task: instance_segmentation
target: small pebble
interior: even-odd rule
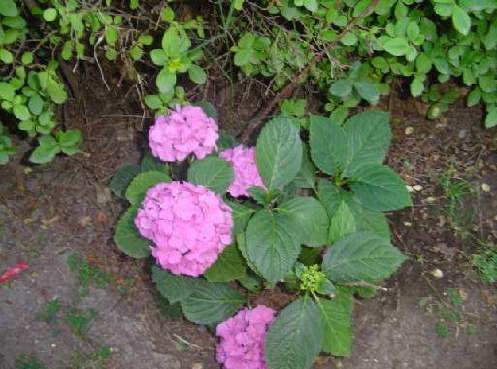
[[[412,127],[407,127],[405,130],[405,134],[408,135],[412,134],[414,132],[414,128]]]
[[[410,222],[405,221],[403,224],[407,227],[411,227],[412,225],[412,223]]]
[[[204,367],[203,363],[194,363],[192,367],[192,369],[203,369]]]
[[[413,192],[414,190],[414,188],[412,186],[408,185],[406,187],[408,191],[409,192]]]
[[[420,191],[424,188],[420,185],[416,185],[414,186],[413,187],[414,190],[419,192]]]
[[[32,171],[33,170],[29,167],[25,167],[27,168],[24,168],[24,174],[27,175],[31,173]]]
[[[444,272],[443,274],[442,270],[438,269],[433,269],[435,270],[431,271],[432,276],[438,279],[440,279],[444,277]]]
[[[481,186],[482,191],[486,192],[490,192],[490,186],[488,184],[484,183],[482,183]]]
[[[426,200],[428,203],[432,203],[436,201],[436,200],[435,198],[430,196],[431,197],[427,197]]]

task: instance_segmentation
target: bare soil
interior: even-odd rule
[[[23,159],[29,147],[21,146],[12,163],[0,168],[0,272],[22,260],[29,262],[29,268],[7,285],[0,286],[0,369],[13,369],[20,354],[33,355],[49,369],[83,368],[136,369],[219,368],[214,360],[214,339],[206,328],[161,314],[156,293],[149,279],[150,261],[135,261],[119,252],[112,241],[113,227],[124,206],[109,190],[108,183],[115,169],[125,163],[137,163],[144,144],[144,130],[151,120],[145,118],[133,88],[110,80],[111,92],[106,89],[95,70],[89,69],[80,73],[78,91],[60,114],[66,128],[80,128],[85,135],[84,153],[69,157],[60,157],[48,166],[31,166]],[[494,286],[484,286],[468,262],[470,255],[478,250],[477,240],[497,241],[497,227],[497,173],[496,132],[481,129],[481,111],[456,104],[442,120],[426,121],[422,114],[423,106],[410,100],[403,101],[393,97],[388,107],[393,117],[394,142],[388,160],[411,186],[420,185],[421,190],[413,192],[414,208],[390,216],[395,242],[411,259],[371,300],[358,300],[355,309],[353,353],[349,359],[321,357],[316,362],[317,368],[372,369],[428,368],[473,369],[497,369],[497,292]],[[438,180],[450,167],[454,168],[455,175],[469,180],[479,190],[483,182],[490,186],[491,192],[476,191],[459,212],[470,214],[469,220],[457,232],[444,210],[447,202]],[[220,112],[220,125],[238,132],[237,117],[249,117],[260,105],[255,98],[248,98],[237,89],[235,93],[227,86],[213,84],[206,92]],[[69,269],[67,258],[74,253],[82,255],[91,267],[97,268],[109,276],[110,283],[102,287],[92,282],[87,293],[82,292],[81,279]],[[460,320],[449,322],[447,337],[440,337],[435,328],[441,314],[419,306],[423,300],[459,312]],[[84,334],[78,336],[66,316],[75,309],[80,312],[94,311],[95,315]],[[40,320],[39,314],[53,298],[59,300],[60,308],[51,322]],[[104,346],[112,347],[112,355],[101,366],[91,355]],[[458,291],[462,301],[455,307],[447,303],[450,288]],[[438,280],[430,273],[439,268],[444,276]]]

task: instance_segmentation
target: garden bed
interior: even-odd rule
[[[163,306],[150,280],[150,261],[135,261],[123,255],[116,247],[112,239],[115,221],[125,208],[108,187],[112,174],[123,163],[137,163],[144,146],[143,129],[151,120],[141,120],[142,110],[126,85],[120,87],[108,75],[111,92],[101,83],[96,69],[88,68],[81,72],[78,98],[70,99],[62,112],[65,127],[81,129],[84,136],[83,153],[70,157],[61,157],[48,167],[26,166],[21,149],[10,164],[0,168],[0,271],[24,259],[30,267],[0,291],[0,368],[12,368],[21,355],[35,357],[48,368],[154,368],[217,368],[214,358],[214,339],[207,329],[170,316],[176,313]],[[390,218],[395,243],[410,259],[372,300],[359,300],[355,310],[354,341],[351,357],[341,360],[322,356],[316,362],[316,367],[369,368],[494,368],[497,364],[496,346],[497,300],[495,289],[483,285],[468,260],[480,250],[476,240],[495,240],[497,229],[497,205],[490,193],[481,190],[483,184],[497,188],[494,132],[480,129],[481,111],[456,105],[440,120],[428,121],[423,118],[423,105],[394,97],[384,107],[392,114],[393,145],[388,156],[389,163],[413,189],[414,206]],[[452,219],[446,208],[451,198],[440,179],[448,173],[451,179],[463,178],[476,189],[452,215],[475,213],[471,218]],[[239,111],[227,110],[225,106],[239,106],[241,97],[229,103],[219,89],[211,88],[207,97],[221,113],[219,123],[222,128],[238,130]],[[284,306],[286,297],[277,293],[263,293],[257,302],[276,307]],[[444,277],[437,279],[435,269],[440,269]]]

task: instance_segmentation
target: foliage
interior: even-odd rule
[[[250,188],[251,197],[232,198],[226,191],[233,179],[233,175],[222,175],[226,162],[217,158],[217,153],[200,160],[191,155],[185,163],[189,164],[186,177],[194,183],[214,188],[233,210],[234,229],[233,244],[227,247],[210,268],[199,278],[173,274],[158,267],[152,268],[152,279],[169,304],[179,303],[186,318],[198,324],[216,324],[230,317],[247,303],[247,291],[256,292],[261,284],[269,288],[277,284],[285,285],[292,295],[292,302],[280,312],[267,334],[265,350],[268,368],[309,368],[317,354],[322,351],[340,356],[350,355],[353,296],[361,288],[374,286],[391,275],[405,259],[404,255],[391,244],[388,225],[382,212],[400,209],[412,205],[406,186],[397,174],[383,163],[390,141],[389,117],[386,113],[373,111],[355,114],[342,125],[333,119],[309,115],[309,143],[302,142],[299,125],[288,114],[275,117],[264,126],[257,140],[255,162],[265,187]],[[128,196],[130,192],[143,194],[159,180],[181,179],[175,169],[165,166],[154,173],[137,167],[126,166],[118,171],[114,181],[116,194],[125,194],[131,205],[118,223],[115,239],[118,247],[129,256],[145,257],[150,254],[148,244],[139,234],[133,221],[142,196]],[[305,257],[309,250],[316,250],[312,257]],[[134,237],[121,237],[130,233]]]
[[[479,253],[473,255],[471,260],[473,265],[478,272],[482,281],[489,284],[496,283],[497,281],[497,247],[494,245],[485,245]]]
[[[23,354],[16,358],[15,367],[17,369],[49,369],[45,365],[40,362],[36,357]]]
[[[89,264],[81,255],[75,253],[68,256],[67,261],[68,266],[70,271],[75,275],[78,280],[80,284],[80,294],[84,296],[88,294],[88,289],[92,283],[99,288],[103,288],[108,285],[111,281],[111,276],[100,269],[96,267]]]
[[[497,125],[497,92],[495,85],[497,70],[495,55],[497,48],[497,24],[495,18],[497,6],[493,1],[432,0],[428,1],[410,0],[347,0],[339,2],[328,0],[291,1],[285,0],[276,2],[266,1],[263,8],[249,2],[243,4],[244,12],[237,13],[238,17],[233,23],[233,33],[239,30],[237,44],[231,48],[234,62],[245,74],[251,76],[260,75],[271,79],[270,85],[277,90],[286,84],[298,72],[316,60],[305,77],[328,94],[329,101],[324,107],[334,115],[344,117],[348,109],[364,101],[370,104],[376,104],[380,95],[389,92],[395,78],[399,77],[408,80],[412,96],[422,96],[423,100],[431,104],[427,117],[438,118],[459,95],[455,89],[444,99],[437,97],[431,86],[439,86],[453,80],[466,86],[468,107],[482,102],[486,108],[485,126],[489,128]],[[251,30],[246,31],[245,22],[250,22]],[[318,54],[324,56],[318,59],[312,58]]]

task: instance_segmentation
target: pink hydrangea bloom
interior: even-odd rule
[[[244,196],[249,196],[248,189],[255,186],[265,188],[265,187],[260,176],[256,165],[255,154],[255,147],[246,148],[242,145],[239,145],[233,148],[225,150],[220,153],[221,158],[231,163],[233,167],[235,176],[233,183],[229,186],[228,191],[233,197]]]
[[[152,154],[161,160],[167,162],[182,161],[191,153],[195,154],[196,158],[202,159],[215,150],[218,137],[218,128],[215,120],[207,116],[200,107],[190,106],[183,107],[178,107],[167,116],[161,116],[157,118],[154,125],[150,128],[149,135],[149,144]]]
[[[266,369],[266,365],[264,353],[264,343],[267,330],[274,319],[276,312],[272,309],[263,305],[259,305],[252,309],[244,309],[240,311],[233,317],[219,324],[216,329],[216,335],[221,338],[218,344],[216,357],[218,362],[224,365],[224,369]]]
[[[210,267],[225,247],[231,243],[232,237],[231,232],[233,225],[232,212],[230,207],[223,203],[220,197],[206,187],[183,182],[172,182],[170,183],[159,183],[149,189],[135,219],[135,224],[141,235],[152,241],[155,245],[152,249],[152,254],[163,268],[175,274],[198,276]]]

